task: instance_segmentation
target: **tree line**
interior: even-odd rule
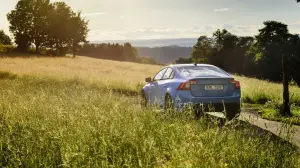
[[[259,30],[259,34],[253,37],[248,36],[244,37],[238,36],[231,33],[225,29],[215,31],[211,38],[204,36],[200,36],[196,44],[194,46],[190,58],[181,58],[175,61],[177,63],[206,63],[215,65],[229,72],[265,79],[277,82],[282,81],[282,55],[286,55],[288,69],[289,80],[296,82],[300,87],[300,75],[296,72],[300,72],[300,61],[300,36],[297,34],[290,34],[287,25],[274,21],[266,21],[263,28]]]
[[[141,57],[139,56],[137,48],[133,47],[130,43],[124,43],[124,45],[121,45],[117,43],[115,44],[106,43],[96,44],[86,43],[84,44],[79,46],[78,49],[78,54],[95,58],[108,59],[112,60],[123,61],[152,64],[159,64],[154,60],[156,59],[151,58]]]

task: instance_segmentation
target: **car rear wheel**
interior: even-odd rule
[[[226,106],[226,110],[225,115],[227,120],[229,120],[229,121],[234,119],[234,118],[238,117],[241,111],[241,106],[238,102],[238,104],[230,104]]]

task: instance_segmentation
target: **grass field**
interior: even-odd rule
[[[26,59],[14,58],[5,58],[0,60],[0,71],[10,72],[17,74],[27,74],[34,75],[51,76],[60,79],[68,78],[69,79],[82,79],[91,82],[95,82],[114,89],[126,90],[132,92],[138,92],[140,88],[144,85],[144,79],[147,77],[153,76],[157,73],[161,66],[123,62],[96,59],[85,57],[79,57],[75,59],[69,58],[36,58]],[[241,81],[243,102],[250,103],[256,103],[263,104],[269,101],[269,102],[279,104],[282,100],[282,84],[271,83],[267,81],[244,77],[238,76],[234,76]],[[290,86],[291,98],[291,103],[300,106],[300,88],[295,86]]]
[[[189,112],[177,114],[167,114],[154,111],[150,109],[144,110],[139,106],[137,97],[132,93],[137,93],[145,77],[153,75],[161,67],[155,66],[93,59],[81,57],[75,59],[65,58],[0,59],[0,70],[11,73],[0,73],[0,167],[41,167],[92,167],[299,167],[299,155],[296,148],[284,141],[268,134],[260,132],[255,128],[245,123],[233,122],[220,128],[214,120],[203,119],[199,121],[195,121]],[[280,92],[274,93],[273,87],[280,89],[279,85],[248,78],[238,77],[244,86],[243,93],[255,101],[255,93],[250,92],[258,89],[251,89],[251,85],[263,84],[270,89],[260,89],[266,94],[272,92],[271,98],[280,98]],[[298,87],[293,89],[299,92]]]

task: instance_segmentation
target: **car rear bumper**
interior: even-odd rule
[[[229,105],[234,105],[241,104],[241,97],[239,93],[237,93],[232,96],[222,97],[194,97],[190,95],[181,95],[174,99],[174,104],[177,110],[178,109],[180,111],[184,110],[184,107],[189,106],[196,107],[194,106],[203,105],[212,105],[218,109],[224,109],[224,106]]]

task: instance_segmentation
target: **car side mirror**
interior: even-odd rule
[[[151,83],[152,82],[152,78],[150,77],[149,77],[144,80],[148,83]]]

